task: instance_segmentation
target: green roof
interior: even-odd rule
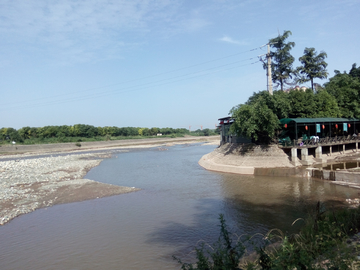
[[[305,123],[327,123],[332,122],[330,123],[337,122],[346,122],[359,121],[358,119],[350,118],[282,118],[284,119],[280,119],[280,123],[283,124],[288,124],[292,122],[294,122],[298,124]]]

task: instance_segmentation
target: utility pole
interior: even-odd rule
[[[273,95],[272,82],[271,65],[270,47],[270,43],[268,43],[267,46],[268,51],[266,56],[267,58],[267,74],[268,80],[267,89],[270,95]]]
[[[265,56],[266,56],[267,60],[267,64],[266,62],[267,68],[267,90],[271,96],[272,94],[273,96],[272,82],[271,65],[270,47],[270,43],[268,43],[260,47],[260,48],[265,46],[266,45],[267,45],[267,54],[259,55],[260,61],[262,61],[264,64],[265,66],[265,61],[260,57]]]

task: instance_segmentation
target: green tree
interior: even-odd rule
[[[56,137],[57,131],[58,131],[56,126],[46,126],[42,128],[42,137],[45,138],[51,138]]]
[[[302,83],[310,81],[311,83],[311,89],[314,90],[314,84],[313,80],[316,78],[322,79],[327,78],[328,74],[326,69],[327,65],[325,61],[327,54],[322,51],[318,55],[314,48],[305,48],[304,55],[299,58],[300,63],[301,62],[302,66],[298,67],[297,71],[300,75],[298,81]]]
[[[142,133],[143,136],[151,136],[151,132],[149,128],[143,128]]]
[[[314,107],[315,109],[315,103],[314,98],[315,94],[309,89],[308,89],[304,92],[305,91],[291,90],[289,93],[289,99],[291,110],[289,113],[288,117],[291,118],[309,118],[314,117],[315,112]]]
[[[273,95],[270,95],[268,91],[261,91],[257,93],[255,93],[250,97],[246,103],[246,104],[251,105],[256,103],[259,98],[263,98],[265,102],[269,109],[270,109],[276,114],[279,119],[283,118],[287,118],[291,109],[291,107],[289,99],[289,94],[283,91],[279,90],[280,91],[275,91],[274,90]]]
[[[272,79],[274,83],[278,83],[282,91],[284,87],[284,84],[288,83],[288,80],[292,78],[295,74],[292,66],[294,62],[295,58],[290,54],[291,49],[295,46],[295,42],[287,42],[286,44],[286,39],[291,35],[292,35],[291,31],[284,31],[283,35],[280,35],[277,37],[269,40],[270,46],[276,50],[270,53],[272,60],[271,66],[272,72]]]
[[[314,98],[315,104],[315,111],[314,117],[319,117],[317,118],[326,117],[339,117],[341,116],[341,112],[336,100],[336,98],[328,93],[327,91],[323,89],[324,90],[319,90],[316,94]]]
[[[16,129],[10,127],[8,128],[1,128],[0,131],[0,139],[3,140],[19,142],[21,142],[23,141],[18,132]]]
[[[355,62],[352,66],[351,70],[349,71],[349,75],[355,78],[360,79],[360,67],[356,67],[356,63]]]
[[[23,127],[18,130],[18,133],[19,135],[23,140],[31,138],[30,137],[30,131],[31,129],[28,125],[27,127]]]
[[[289,94],[283,91],[279,90],[280,91],[274,91],[273,93],[274,103],[274,107],[273,111],[277,116],[280,119],[284,118],[288,118],[289,114],[291,111],[291,107],[290,98]]]
[[[326,91],[330,94],[335,97],[341,113],[341,117],[352,118],[360,118],[360,81],[357,77],[353,77],[345,72],[343,74],[336,70],[335,72],[335,76],[329,79],[329,82],[324,84]]]
[[[237,134],[241,136],[245,136],[251,138],[253,142],[256,142],[262,144],[266,144],[270,143],[272,139],[275,135],[277,129],[279,129],[279,119],[267,105],[265,100],[263,97],[259,97],[252,105],[246,104],[241,104],[231,109],[230,113],[235,122],[231,126],[231,132]]]
[[[160,129],[156,127],[152,127],[149,132],[151,136],[152,135],[153,136],[158,134],[160,131]]]
[[[138,133],[138,128],[134,127],[127,127],[128,132],[128,136],[136,136],[140,135]]]

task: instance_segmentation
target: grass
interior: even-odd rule
[[[264,243],[260,246],[254,246],[255,253],[250,255],[246,250],[243,244],[239,241],[235,243],[231,242],[230,235],[226,228],[226,223],[222,216],[220,216],[220,222],[221,228],[219,240],[209,249],[202,245],[195,249],[197,262],[193,263],[183,263],[180,258],[176,258],[181,265],[181,269],[215,270],[220,269],[224,270],[231,269],[249,269],[253,270],[264,269],[329,269],[360,269],[360,264],[357,259],[357,255],[360,251],[360,245],[356,243],[350,246],[348,239],[353,235],[359,233],[360,223],[360,208],[354,209],[345,209],[334,211],[328,211],[322,210],[322,205],[318,203],[313,214],[306,219],[298,219],[294,223],[301,222],[304,224],[298,233],[290,235],[285,235],[280,231],[275,229],[270,231],[264,238]]]

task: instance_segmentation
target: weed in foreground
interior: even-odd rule
[[[265,238],[270,245],[258,247],[254,247],[256,255],[253,259],[249,260],[245,258],[245,248],[240,241],[233,243],[226,225],[223,215],[220,215],[220,235],[218,241],[214,244],[212,248],[206,248],[204,244],[195,249],[197,262],[193,264],[189,263],[184,263],[178,258],[174,257],[181,265],[181,269],[186,270],[215,270],[220,269],[224,270],[243,269],[255,270],[262,269],[287,269],[291,270],[296,269],[325,269],[330,270],[341,269],[360,269],[360,264],[355,258],[360,249],[359,244],[350,246],[346,241],[350,236],[359,233],[360,225],[360,208],[356,209],[345,209],[337,211],[321,211],[321,206],[318,202],[315,213],[304,220],[304,224],[299,233],[291,235],[285,235],[279,230],[273,230],[269,232]]]
[[[240,241],[236,241],[236,243],[233,243],[230,232],[228,230],[224,217],[221,213],[219,218],[220,222],[220,235],[218,240],[212,247],[208,247],[203,243],[199,248],[195,248],[197,262],[193,264],[189,263],[184,263],[178,258],[174,256],[172,257],[176,260],[182,265],[180,269],[187,270],[209,270],[232,269],[241,269],[238,267],[240,259],[241,259],[245,252],[245,248]]]

